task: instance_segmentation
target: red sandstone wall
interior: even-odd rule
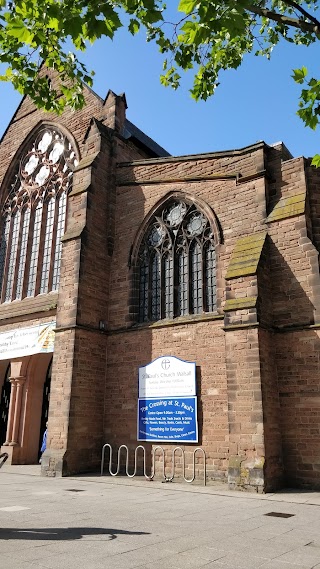
[[[217,363],[216,352],[211,344],[218,330],[226,342],[225,365],[221,371],[222,407],[228,408],[228,422],[225,415],[211,415],[216,403],[214,394],[203,407],[203,422],[205,426],[201,443],[210,455],[215,456],[224,472],[228,463],[232,481],[244,485],[259,483],[259,477],[264,475],[272,488],[281,483],[283,473],[282,442],[290,438],[290,429],[294,429],[292,418],[287,422],[283,419],[280,432],[278,388],[278,372],[280,383],[288,381],[288,370],[284,367],[276,368],[274,351],[275,339],[270,327],[305,325],[312,323],[315,317],[318,278],[317,267],[317,251],[309,238],[308,225],[303,215],[273,221],[266,226],[266,216],[276,205],[281,198],[294,196],[307,190],[303,159],[292,160],[284,148],[278,147],[266,153],[270,163],[270,173],[278,177],[265,186],[264,178],[248,179],[222,177],[231,172],[249,176],[262,171],[264,164],[264,154],[259,150],[240,157],[199,157],[195,160],[181,159],[159,160],[122,165],[118,169],[115,246],[110,291],[109,325],[116,333],[108,338],[109,356],[106,388],[115,407],[106,426],[105,435],[107,439],[113,434],[116,444],[130,440],[134,445],[136,422],[136,375],[138,366],[166,353],[187,359],[194,359],[214,386]],[[212,207],[222,227],[223,241],[218,253],[218,285],[222,309],[225,301],[225,275],[237,238],[267,228],[270,235],[264,248],[258,276],[234,279],[228,283],[228,298],[241,298],[258,294],[257,314],[260,322],[267,329],[232,331],[232,327],[253,326],[257,311],[252,309],[228,313],[227,323],[230,329],[222,331],[222,322],[195,323],[164,328],[156,326],[125,333],[123,329],[131,325],[128,310],[130,287],[128,264],[131,245],[144,218],[160,200],[171,191],[191,194],[202,199]],[[204,352],[211,360],[202,359],[202,343],[197,341],[203,333],[206,339]],[[116,428],[116,415],[124,413],[125,420]],[[220,173],[221,179],[204,179]],[[206,429],[212,430],[212,439],[207,438]],[[119,377],[119,384],[115,387],[113,376]],[[203,393],[201,372],[200,393]],[[180,330],[185,332],[185,338],[180,335]],[[285,457],[285,468],[290,465]],[[277,347],[279,359],[282,351]],[[180,341],[175,343],[176,333]],[[192,341],[189,330],[193,330]]]
[[[208,471],[211,478],[226,477],[230,455],[236,454],[260,468],[261,460],[256,458],[264,454],[262,404],[260,398],[253,399],[253,392],[261,393],[261,387],[257,331],[223,332],[223,320],[195,322],[178,323],[168,326],[154,325],[126,331],[132,324],[128,311],[131,289],[129,263],[130,251],[138,230],[145,217],[161,198],[173,191],[198,197],[211,206],[221,224],[224,242],[218,248],[218,278],[219,300],[222,307],[225,299],[225,275],[237,237],[262,230],[265,217],[265,186],[263,177],[237,184],[235,178],[192,181],[182,182],[180,178],[220,174],[241,169],[243,175],[254,174],[262,168],[263,153],[259,150],[240,157],[218,158],[206,157],[196,160],[156,161],[119,167],[116,209],[115,243],[110,284],[110,298],[108,322],[112,332],[108,339],[108,354],[106,387],[105,440],[115,445],[124,444],[136,445],[137,379],[138,367],[161,355],[174,355],[183,359],[196,361],[198,374],[200,445],[206,450],[208,458]],[[237,288],[241,297],[256,290],[256,281],[254,277],[238,281]],[[233,385],[229,382],[226,366],[230,369],[235,381]],[[150,185],[142,182],[160,179],[164,181]],[[130,180],[141,181],[141,185],[126,185]],[[180,181],[167,182],[178,177]]]
[[[277,371],[274,346],[275,344],[275,334],[268,330],[263,329],[259,329],[259,346],[261,375],[263,415],[263,419],[264,423],[263,428],[266,458],[265,468],[266,490],[272,489],[273,490],[282,486],[284,481],[284,468],[282,452],[281,414],[279,396],[278,376]],[[258,391],[254,396],[259,398]],[[259,438],[259,432],[255,437]]]
[[[301,214],[268,223],[268,232],[270,236],[270,266],[272,282],[273,318],[273,325],[281,327],[285,326],[308,325],[317,321],[319,308],[319,274],[318,253],[310,238],[309,224],[305,214]],[[305,164],[302,158],[290,160],[282,164],[281,174],[277,183],[277,196],[276,201],[282,198],[289,198],[298,194],[306,193],[306,204],[304,208],[308,209],[308,200],[306,192]]]
[[[303,330],[275,335],[275,341],[280,401],[283,455],[287,485],[319,486],[320,460],[320,396],[319,373],[320,351],[320,334],[318,329],[312,330]]]
[[[150,329],[111,335],[108,339],[108,361],[106,389],[105,441],[114,445],[127,444],[132,448],[137,445],[137,408],[138,386],[138,367],[162,355],[171,355],[190,361],[197,361],[197,385],[199,400],[198,410],[199,416],[199,443],[207,453],[208,474],[211,479],[225,476],[228,465],[228,440],[227,399],[225,371],[225,346],[224,333],[219,322],[202,322],[198,324]],[[184,448],[192,450],[196,445],[189,445]],[[188,461],[188,469],[191,465],[191,456]],[[167,473],[170,474],[170,466]]]
[[[319,190],[320,186],[320,168],[311,167],[308,163],[306,169],[308,199],[309,211],[307,211],[308,217],[310,221],[310,236],[318,252],[320,252],[320,194]]]
[[[226,153],[216,153],[213,155],[208,154],[183,157],[175,157],[163,159],[159,158],[148,162],[142,161],[131,164],[119,164],[118,183],[128,182],[132,180],[169,180],[176,179],[184,175],[202,176],[214,174],[231,175],[237,175],[243,177],[250,176],[259,172],[263,172],[265,166],[264,145],[258,143],[256,147],[245,150]]]

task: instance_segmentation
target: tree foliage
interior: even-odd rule
[[[308,46],[320,40],[320,29],[318,0],[227,0],[218,2],[214,0],[181,0],[175,4],[174,22],[172,18],[173,8],[167,10],[163,0],[20,0],[10,2],[0,0],[0,63],[5,64],[5,71],[0,80],[11,81],[20,93],[29,94],[37,106],[60,113],[67,106],[76,109],[83,105],[83,81],[91,87],[93,71],[87,69],[77,54],[101,37],[113,38],[118,29],[125,24],[132,35],[136,34],[141,28],[145,28],[147,40],[156,42],[164,57],[162,83],[177,89],[180,83],[181,72],[192,69],[194,74],[194,81],[191,93],[194,98],[205,100],[212,95],[219,83],[219,75],[222,70],[239,68],[246,53],[270,57],[275,46],[282,40],[298,45]],[[315,130],[320,120],[320,80],[309,76],[306,67],[293,70],[293,79],[302,86],[298,113],[306,125]],[[56,70],[59,75],[59,86],[54,90],[44,73],[38,73],[42,62],[47,68]],[[75,46],[73,53],[67,48],[71,45]]]

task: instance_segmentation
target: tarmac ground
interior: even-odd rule
[[[149,482],[141,478],[86,476],[63,478],[47,478],[39,476],[40,467],[5,466],[0,471],[0,569],[196,569],[200,568],[213,569],[320,569],[320,493],[289,490],[275,494],[262,495],[229,491],[222,485],[204,487],[180,483]]]

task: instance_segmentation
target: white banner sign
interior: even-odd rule
[[[159,398],[163,397],[188,396],[196,396],[196,366],[195,362],[188,362],[172,356],[162,356],[147,365],[139,368],[139,398],[150,398],[154,397]]]
[[[54,321],[48,323],[26,328],[20,328],[6,332],[0,333],[0,360],[10,359],[41,353],[54,352],[54,330],[57,323]]]

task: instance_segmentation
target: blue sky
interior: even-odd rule
[[[94,90],[104,98],[109,88],[118,93],[125,92],[128,104],[127,117],[141,129],[174,155],[191,154],[238,148],[263,140],[268,143],[283,141],[294,156],[310,156],[320,152],[320,129],[314,132],[304,127],[302,121],[295,115],[298,105],[299,88],[290,77],[292,69],[304,65],[310,69],[314,76],[319,77],[319,45],[307,48],[292,46],[285,43],[274,51],[271,61],[258,57],[248,57],[237,71],[227,71],[221,77],[221,83],[213,97],[206,102],[193,102],[188,91],[192,77],[185,76],[180,89],[176,91],[161,86],[159,79],[162,67],[162,58],[155,45],[147,44],[142,33],[133,38],[124,29],[117,33],[115,41],[100,40],[82,56],[89,68],[95,69]],[[8,84],[0,83],[0,136],[6,128],[21,97]]]

